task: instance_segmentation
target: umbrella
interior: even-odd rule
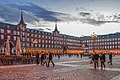
[[[22,54],[21,47],[20,38],[18,36],[16,44],[16,56],[20,56],[21,52]]]
[[[9,47],[10,43],[9,45],[9,40],[7,40],[6,43],[5,51],[5,55],[10,55],[10,45]]]

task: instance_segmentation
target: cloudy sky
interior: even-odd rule
[[[58,20],[58,29],[62,34],[66,34],[78,36],[86,35],[88,36],[94,32],[98,35],[105,34],[113,33],[118,32],[120,31],[120,4],[119,6],[120,0],[0,0],[0,21],[3,22],[11,22],[15,24],[19,21],[21,8],[24,14],[25,21],[28,25],[28,27],[33,28],[41,28],[47,31],[51,31],[54,29],[55,21],[56,20]]]

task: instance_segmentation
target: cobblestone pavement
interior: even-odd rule
[[[77,58],[74,56],[70,58],[66,56],[65,57],[61,57],[61,59],[54,58],[54,61],[56,66],[54,67],[53,68],[51,64],[50,67],[43,66],[34,64],[15,65],[6,65],[0,66],[0,80],[120,80],[120,56],[114,56],[113,61],[113,65],[109,65],[106,61],[106,66],[105,70],[102,70],[99,68],[95,70],[94,68],[93,70],[93,66],[94,65],[90,64],[89,65],[90,59],[86,57],[81,58]],[[105,60],[108,61],[108,60],[109,59]]]

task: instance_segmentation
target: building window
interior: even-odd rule
[[[41,42],[40,38],[38,42],[41,43]]]
[[[23,36],[23,41],[25,41],[25,38]]]
[[[25,44],[25,43],[23,43],[22,45],[24,48]]]
[[[41,36],[42,35],[39,35],[39,39]]]
[[[33,37],[33,34],[31,34],[31,37]]]
[[[42,48],[44,48],[44,44],[43,43]]]
[[[7,30],[7,33],[10,34],[11,32],[11,30]]]
[[[27,36],[29,36],[29,33],[27,33]]]
[[[23,32],[23,36],[25,36],[25,32]]]
[[[8,34],[7,39],[10,40],[10,35],[9,36]]]
[[[27,43],[27,47],[29,47],[29,43]]]
[[[33,47],[33,44],[30,45]]]
[[[44,35],[42,35],[42,38],[44,38]]]
[[[1,33],[4,33],[4,29],[1,29]]]
[[[12,32],[15,34],[13,35],[16,35],[16,31]]]
[[[46,45],[46,49],[48,46],[49,45]]]
[[[41,47],[41,44],[39,44],[39,47]]]
[[[29,41],[29,38],[27,38],[27,41]]]
[[[37,34],[35,34],[35,37],[37,37]]]
[[[44,40],[42,40],[42,43],[44,43]]]
[[[14,36],[14,40],[16,40],[16,36]]]
[[[33,42],[33,38],[32,37],[31,42]]]
[[[37,47],[37,44],[35,44],[35,47]]]
[[[20,35],[20,32],[17,32],[18,35]]]
[[[4,35],[1,35],[1,39],[4,39]]]

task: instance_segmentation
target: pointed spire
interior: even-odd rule
[[[57,20],[55,20],[55,30],[53,31],[58,31],[57,26]]]
[[[21,17],[19,25],[20,24],[25,24],[23,18],[23,13],[21,9]]]

